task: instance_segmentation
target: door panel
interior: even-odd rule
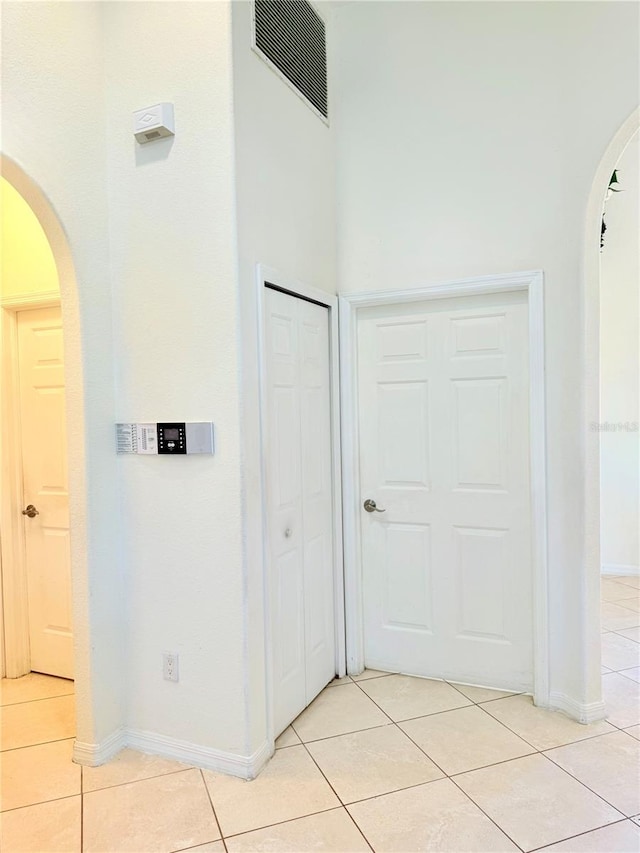
[[[19,383],[24,504],[35,504],[39,514],[33,518],[24,517],[25,552],[29,601],[31,670],[69,678],[73,678],[73,645],[71,607],[71,590],[65,399],[62,325],[59,307],[22,311],[17,315]]]
[[[265,289],[267,378],[267,408],[269,443],[267,466],[268,525],[272,598],[272,629],[275,732],[279,733],[306,707],[335,675],[335,660],[331,429],[328,309],[271,289]]]
[[[527,306],[524,296],[516,293],[371,308],[360,312],[358,336],[361,503],[371,497],[385,513],[361,513],[365,654],[366,666],[524,690],[532,685],[532,608],[530,547]]]

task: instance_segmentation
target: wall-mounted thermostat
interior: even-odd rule
[[[214,454],[213,437],[213,422],[159,422],[157,423],[116,423],[116,448],[118,453],[150,454],[157,455]]]
[[[175,125],[173,103],[160,103],[133,113],[134,121],[134,134],[137,141],[142,144],[162,138],[175,135]]]

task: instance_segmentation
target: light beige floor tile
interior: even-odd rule
[[[478,707],[472,706],[404,722],[399,725],[435,762],[448,776],[533,753],[532,747]]]
[[[628,585],[637,589],[640,589],[640,575],[635,575],[633,576],[618,576],[614,578],[616,582],[623,584]]]
[[[83,767],[83,792],[88,792],[118,785],[150,778],[170,773],[189,769],[189,765],[128,749],[124,749],[106,764],[96,767]]]
[[[349,676],[345,676],[341,678],[336,678],[331,681],[326,687],[342,686],[346,684],[352,684],[353,682]]]
[[[605,674],[612,671],[608,668],[602,665],[601,668],[601,674]]]
[[[640,830],[629,821],[622,821],[587,833],[544,848],[545,853],[637,853],[640,849]]]
[[[640,725],[636,725],[631,727],[624,729],[627,733],[631,735],[640,741]]]
[[[627,669],[620,670],[620,674],[635,681],[640,683],[640,666]]]
[[[504,691],[496,689],[455,683],[451,682],[454,687],[473,702],[478,703],[490,701],[517,694],[511,691]]]
[[[386,678],[374,679],[364,682],[360,686],[395,722],[465,706],[473,703],[446,682],[401,675],[392,675]]]
[[[381,677],[386,676],[393,673],[384,672],[372,669],[366,669],[358,675],[352,676],[353,681],[356,682],[365,681],[373,678],[377,678]]]
[[[602,602],[601,609],[601,623],[602,627],[611,631],[617,631],[633,627],[638,625],[639,618],[638,614],[628,608],[620,606],[620,603]]]
[[[602,676],[602,689],[607,712],[607,720],[619,728],[626,728],[640,723],[640,685],[634,681],[616,672]]]
[[[226,853],[224,844],[222,840],[200,845],[194,847],[186,848],[182,851],[177,851],[177,853]]]
[[[548,757],[613,806],[627,816],[631,816],[640,813],[640,742],[625,732],[616,732],[551,750],[545,753]]]
[[[394,725],[349,734],[310,743],[308,747],[311,754],[343,803],[348,803],[431,781],[445,776],[441,770]]]
[[[601,583],[601,597],[603,601],[615,602],[626,598],[633,597],[634,588],[612,579],[603,579]]]
[[[300,744],[301,742],[297,735],[291,726],[288,726],[275,741],[275,748],[278,749]]]
[[[3,813],[0,822],[0,849],[7,853],[79,853],[81,845],[81,796],[68,798],[30,806]]]
[[[21,678],[13,679],[3,679],[0,683],[0,705],[7,705],[65,695],[70,695],[74,693],[74,681],[35,673],[29,673]]]
[[[310,853],[317,851],[332,851],[332,853],[370,853],[370,848],[360,832],[344,809],[335,809],[229,838],[226,842],[229,853],[259,853],[263,851],[274,853]]]
[[[293,746],[286,749],[278,750],[256,779],[249,782],[204,770],[204,776],[224,835],[234,835],[340,806],[339,801],[303,746]]]
[[[348,806],[349,811],[376,853],[419,851],[433,851],[437,853],[487,853],[494,851],[516,851],[516,846],[447,778],[420,786],[407,789]]]
[[[2,709],[1,746],[2,750],[11,749],[57,740],[67,739],[75,736],[75,697],[71,695],[6,706]]]
[[[633,597],[621,599],[616,601],[618,605],[632,610],[637,613],[640,612],[640,589]]]
[[[390,719],[362,692],[359,686],[352,684],[336,689],[325,689],[299,717],[292,724],[298,736],[304,742],[388,724]],[[376,683],[387,679],[375,679]]]
[[[640,644],[631,639],[621,636],[613,631],[603,636],[601,641],[602,655],[602,664],[611,670],[616,671],[633,667],[640,665]]]
[[[521,695],[490,702],[482,706],[487,712],[503,723],[516,734],[539,750],[548,749],[613,731],[612,726],[605,722],[599,722],[588,725],[583,725],[571,719],[558,711],[551,711],[534,706],[531,696]]]
[[[622,636],[640,643],[640,627],[632,627],[634,628],[624,629],[619,630],[615,632]]]
[[[13,809],[57,799],[70,797],[81,793],[81,770],[79,765],[72,763],[73,739],[8,751],[3,754],[0,763],[1,772],[0,797],[2,810]]]
[[[95,791],[84,795],[83,836],[85,853],[105,852],[133,853],[173,851],[220,839],[220,835],[200,770],[192,769]]]
[[[456,776],[456,782],[486,814],[490,817],[520,846],[526,851],[558,841],[620,819],[620,813],[614,809],[542,755],[533,755]]]

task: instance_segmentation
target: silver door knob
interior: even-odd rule
[[[386,510],[377,507],[375,500],[371,499],[366,499],[363,504],[365,511],[370,513],[375,511],[376,512],[385,512]]]
[[[39,514],[39,512],[33,504],[29,504],[22,512],[22,514],[32,518]]]

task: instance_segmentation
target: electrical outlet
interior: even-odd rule
[[[169,681],[178,682],[179,678],[178,667],[178,654],[165,652],[163,655],[163,675],[164,679]]]

